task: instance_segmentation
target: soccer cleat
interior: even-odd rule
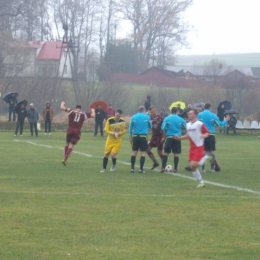
[[[139,172],[140,173],[145,173],[145,171],[140,169]]]
[[[153,164],[153,166],[149,169],[152,170],[159,166],[159,165],[160,164],[157,163]]]
[[[215,172],[218,172],[222,169],[220,167],[215,167]]]
[[[131,173],[134,173],[136,171],[133,169],[131,169]]]
[[[206,172],[205,168],[204,170],[200,170],[200,173],[206,173]]]
[[[110,172],[113,172],[115,169],[115,165],[112,165],[110,169]]]
[[[106,172],[106,169],[103,169],[99,172],[102,173]]]
[[[178,169],[174,169],[173,171],[174,173],[178,173]]]
[[[66,161],[64,160],[63,159],[62,163],[65,167],[66,165]]]
[[[188,171],[192,171],[190,167],[191,166],[187,166],[183,168]]]
[[[215,169],[213,168],[212,167],[211,172],[215,172]]]
[[[199,183],[197,186],[197,188],[205,188],[206,185],[203,183]]]
[[[163,173],[165,172],[165,168],[163,168],[158,172]]]

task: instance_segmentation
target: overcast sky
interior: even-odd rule
[[[237,53],[260,52],[260,0],[193,0],[194,4],[186,11],[185,19],[197,30],[188,34],[188,41],[190,44],[190,49],[183,49],[176,52],[179,54],[210,54]]]

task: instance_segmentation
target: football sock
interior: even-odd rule
[[[201,175],[198,169],[197,170],[193,172],[193,176],[195,177],[198,182],[203,183]]]
[[[145,156],[141,156],[140,159],[140,170],[143,170],[143,168],[145,161]]]
[[[211,155],[213,159],[213,163],[211,165],[211,169],[214,169],[215,163],[215,154],[213,154]]]
[[[108,159],[109,158],[105,157],[103,159],[103,169],[106,169],[108,161]]]
[[[174,157],[174,169],[178,169],[178,167],[179,157]]]
[[[149,151],[148,153],[147,151],[148,156],[150,157],[154,164],[158,164],[154,156],[153,152]]]
[[[197,163],[201,166],[204,165],[206,161],[209,157],[210,156],[206,155]]]
[[[164,169],[166,167],[167,161],[168,156],[167,155],[163,155],[162,162],[162,168]]]
[[[116,162],[117,158],[113,157],[112,160],[113,165],[116,165]]]
[[[136,160],[136,156],[133,156],[132,154],[131,159],[131,169],[134,169],[135,162]]]
[[[71,153],[73,149],[72,148],[68,148],[65,156],[65,162],[67,160]]]
[[[64,155],[66,155],[68,148],[67,144],[64,148]]]
[[[215,158],[215,167],[219,167],[219,165],[217,161],[216,160]]]

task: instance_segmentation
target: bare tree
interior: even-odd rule
[[[172,41],[173,45],[185,43],[185,35],[188,31],[188,25],[181,21],[181,16],[192,3],[192,0],[185,0],[181,1],[173,0],[121,0],[121,9],[124,14],[124,18],[130,21],[133,26],[133,35],[134,47],[139,53],[141,60],[144,60],[148,63],[151,57],[151,52],[156,40],[161,37],[168,38]]]

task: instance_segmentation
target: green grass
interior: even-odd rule
[[[13,137],[11,132],[0,132],[1,148],[0,193],[1,198],[0,233],[0,259],[7,260],[31,260],[46,259],[51,260],[76,259],[109,259],[113,260],[136,259],[148,260],[197,259],[260,259],[260,209],[259,142],[256,133],[247,135],[240,133],[236,136],[217,135],[217,158],[223,171],[217,173],[207,173],[203,175],[206,185],[206,189],[196,189],[197,182],[192,178],[192,173],[184,171],[183,167],[187,164],[188,141],[182,141],[182,155],[180,156],[179,175],[163,174],[146,169],[146,174],[130,173],[128,164],[131,154],[130,145],[126,136],[118,157],[116,172],[101,174],[105,137],[98,136],[94,138],[92,133],[83,132],[82,137],[68,161],[68,166],[64,167],[61,163],[66,132],[56,132],[49,136],[44,136],[41,132],[38,138],[29,136],[29,132],[25,132],[23,137]],[[153,164],[147,157],[145,165],[149,167]],[[172,156],[167,163],[172,164]],[[108,170],[111,164],[109,160]]]

